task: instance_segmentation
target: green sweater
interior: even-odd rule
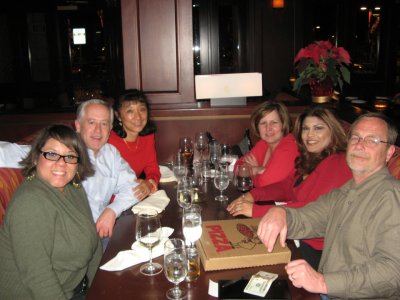
[[[4,300],[11,299],[39,299],[43,300],[68,299],[72,297],[73,290],[87,273],[90,284],[101,260],[101,246],[92,217],[84,189],[80,188],[75,188],[70,184],[66,186],[63,193],[36,177],[32,181],[27,180],[18,188],[6,212],[4,223],[0,228],[0,299]]]

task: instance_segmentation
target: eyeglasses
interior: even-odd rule
[[[381,139],[371,136],[367,136],[363,138],[356,135],[351,135],[348,141],[350,145],[355,145],[359,143],[361,141],[363,141],[364,145],[368,147],[375,147],[381,143],[390,144],[389,142],[380,140]]]
[[[76,164],[79,162],[79,158],[78,156],[68,155],[62,155],[52,152],[48,152],[40,151],[44,158],[51,161],[55,161],[55,162],[60,160],[60,158],[63,158],[64,162],[70,164]]]

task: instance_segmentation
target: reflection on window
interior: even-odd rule
[[[246,45],[253,43],[247,39],[249,37],[247,24],[252,13],[249,9],[253,1],[249,0],[244,1],[240,0],[192,0],[193,8],[192,14],[193,20],[193,44],[194,70],[195,74],[235,73],[248,71],[247,54]]]

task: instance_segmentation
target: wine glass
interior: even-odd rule
[[[179,140],[179,152],[180,154],[183,158],[184,163],[187,168],[191,167],[193,162],[193,156],[194,154],[193,145],[192,141],[190,137],[181,137]]]
[[[215,199],[217,201],[222,201],[220,202],[227,201],[228,199],[228,197],[224,195],[223,196],[223,191],[228,187],[229,183],[229,176],[227,172],[221,171],[217,171],[214,178],[214,184],[217,189],[220,190],[220,195],[216,196]]]
[[[184,176],[179,182],[178,180],[177,189],[177,201],[179,206],[184,209],[189,208],[192,204],[192,178],[189,176]]]
[[[184,240],[180,239],[173,238],[166,241],[164,245],[164,272],[167,279],[171,282],[175,284],[175,286],[167,291],[166,295],[168,299],[182,299],[186,297],[186,291],[179,288],[179,283],[184,280],[187,274],[187,259],[185,245]]]
[[[195,136],[195,144],[196,150],[200,152],[200,161],[203,161],[203,152],[207,149],[208,145],[208,137],[206,132],[204,131],[199,131],[201,132],[197,132]]]
[[[221,156],[221,148],[219,143],[215,141],[213,141],[209,144],[210,160],[214,166],[214,169],[217,170],[218,168],[218,164],[220,160]]]
[[[187,242],[189,242],[189,248],[193,247],[195,242],[201,237],[202,232],[202,228],[201,223],[202,225],[201,209],[199,205],[194,204],[190,207],[184,209],[183,213],[182,222],[183,234]]]
[[[160,239],[161,230],[161,226],[160,219],[158,213],[154,210],[149,209],[139,213],[136,220],[136,239],[144,246],[149,249],[149,254],[150,258],[149,262],[145,264],[140,267],[140,272],[145,275],[152,276],[160,273],[163,269],[161,265],[157,263],[152,263],[152,248],[159,243]]]
[[[244,197],[244,193],[250,191],[253,186],[253,184],[251,174],[251,168],[248,164],[244,163],[236,165],[234,174],[235,178],[234,179],[234,183],[236,187],[242,194]]]

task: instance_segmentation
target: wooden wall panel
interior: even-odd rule
[[[121,0],[121,7],[123,46],[125,88],[137,88],[144,91],[152,104],[162,104],[195,103],[194,90],[193,56],[192,43],[192,0]]]

